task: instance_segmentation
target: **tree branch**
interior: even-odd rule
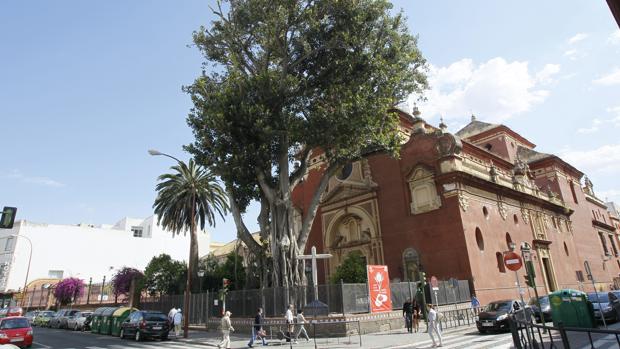
[[[255,170],[259,185],[264,196],[268,201],[269,203],[273,204],[275,201],[276,197],[274,188],[268,183],[265,174],[261,169],[257,168]]]
[[[324,172],[317,188],[314,193],[311,201],[308,207],[307,212],[303,220],[302,227],[297,242],[298,247],[303,251],[313,222],[316,215],[321,197],[326,188],[330,178],[334,175],[336,171],[342,164],[339,162],[334,162]]]
[[[293,188],[299,183],[305,174],[307,169],[310,158],[310,154],[311,152],[310,147],[306,147],[302,152],[301,160],[301,164],[299,168],[292,173],[290,177],[290,186]]]
[[[245,225],[242,218],[241,213],[237,204],[232,190],[227,187],[227,190],[229,197],[231,212],[233,216],[237,230],[237,237],[242,241],[243,241],[248,248],[253,254],[257,255],[261,252],[262,246],[255,241],[251,233]]]

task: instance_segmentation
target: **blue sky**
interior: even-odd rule
[[[147,156],[150,147],[187,159],[180,147],[193,139],[185,119],[191,103],[180,87],[191,82],[201,69],[201,57],[196,49],[189,47],[192,31],[210,22],[209,1],[47,1],[13,1],[0,4],[0,107],[2,160],[0,164],[0,205],[19,206],[18,218],[47,223],[112,223],[124,216],[145,217],[151,214],[156,177],[171,165],[168,158]],[[559,154],[590,175],[599,196],[620,201],[620,183],[616,181],[620,160],[620,34],[605,1],[528,1],[512,2],[488,1],[395,1],[406,12],[411,32],[419,34],[419,44],[430,65],[432,90],[427,93],[428,101],[421,105],[423,117],[436,124],[441,113],[453,131],[468,122],[471,111],[481,120],[505,123],[538,145],[537,150]],[[230,240],[236,234],[231,218],[211,229],[214,240]],[[253,215],[246,221],[255,228]]]

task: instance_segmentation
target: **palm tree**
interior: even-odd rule
[[[156,186],[157,196],[153,205],[154,211],[158,218],[158,222],[163,228],[171,231],[175,234],[190,232],[190,250],[187,283],[184,302],[185,321],[184,326],[184,336],[187,337],[189,313],[189,298],[193,283],[197,278],[197,270],[195,270],[199,260],[196,225],[200,224],[200,229],[204,230],[206,222],[211,226],[215,226],[215,218],[218,214],[222,219],[229,209],[227,196],[224,190],[218,183],[216,176],[209,170],[199,166],[191,158],[187,164],[167,154],[148,152],[154,155],[163,155],[171,157],[177,161],[177,165],[171,167],[172,173],[163,174],[158,177],[159,182]]]

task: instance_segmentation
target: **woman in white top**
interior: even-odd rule
[[[305,328],[304,323],[306,323],[306,320],[303,314],[303,310],[299,309],[297,316],[297,323],[299,326],[299,328],[296,334],[296,339],[298,339],[300,335],[301,333],[305,339],[308,341],[310,339]]]
[[[441,332],[439,328],[438,319],[438,315],[434,305],[428,303],[428,332],[430,336],[433,343],[433,347],[438,347],[436,346],[443,347]],[[439,342],[438,346],[433,335],[433,331],[437,335]]]

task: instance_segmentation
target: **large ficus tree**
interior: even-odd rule
[[[402,13],[393,13],[391,3],[383,0],[231,0],[221,2],[213,9],[216,17],[209,28],[202,27],[193,34],[193,41],[204,57],[203,72],[186,90],[191,96],[194,105],[187,120],[195,135],[195,142],[187,147],[200,164],[213,168],[226,184],[238,236],[254,254],[272,261],[271,285],[288,286],[302,284],[303,267],[296,257],[303,252],[321,197],[331,176],[344,165],[359,158],[369,150],[383,150],[396,155],[399,147],[398,115],[387,111],[413,93],[418,93],[426,88],[425,61],[417,47],[417,39],[408,32]],[[290,194],[307,170],[311,154],[325,153],[321,178],[298,228],[294,228],[294,209]],[[261,207],[258,219],[262,241],[270,241],[265,247],[251,238],[242,216],[251,200],[259,200]]]

